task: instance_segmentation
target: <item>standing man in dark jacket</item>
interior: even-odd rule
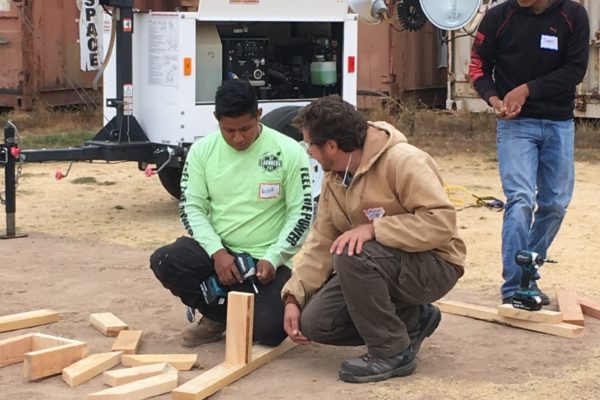
[[[523,249],[535,251],[545,257],[548,249],[559,229],[572,196],[574,183],[574,123],[573,116],[575,89],[584,77],[588,62],[590,33],[588,17],[584,7],[572,0],[510,0],[487,11],[481,23],[473,46],[470,68],[470,77],[477,92],[492,107],[497,116],[497,146],[500,176],[507,200],[502,231],[503,284],[501,288],[502,303],[510,303],[520,281],[521,270],[514,260],[516,251]],[[542,293],[542,304],[549,304],[549,298]]]

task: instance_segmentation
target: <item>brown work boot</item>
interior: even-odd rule
[[[215,342],[220,340],[226,328],[226,324],[224,323],[216,322],[204,317],[197,323],[192,324],[183,331],[183,340],[182,345],[185,347],[195,347],[203,344]]]

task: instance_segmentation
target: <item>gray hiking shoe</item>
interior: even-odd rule
[[[182,345],[185,347],[196,347],[203,344],[215,342],[220,340],[226,328],[226,324],[209,320],[208,318],[202,317],[198,323],[194,323],[187,327],[183,332],[183,340]]]

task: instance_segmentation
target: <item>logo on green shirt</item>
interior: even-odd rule
[[[276,170],[282,166],[282,162],[279,158],[281,153],[279,152],[275,154],[264,153],[259,161],[259,166],[263,168],[266,172],[272,172]]]

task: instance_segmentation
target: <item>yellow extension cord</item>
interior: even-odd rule
[[[463,186],[449,185],[444,186],[448,197],[451,202],[458,211],[472,207],[485,207],[499,212],[503,210],[504,206],[504,202],[493,196],[478,196]]]

